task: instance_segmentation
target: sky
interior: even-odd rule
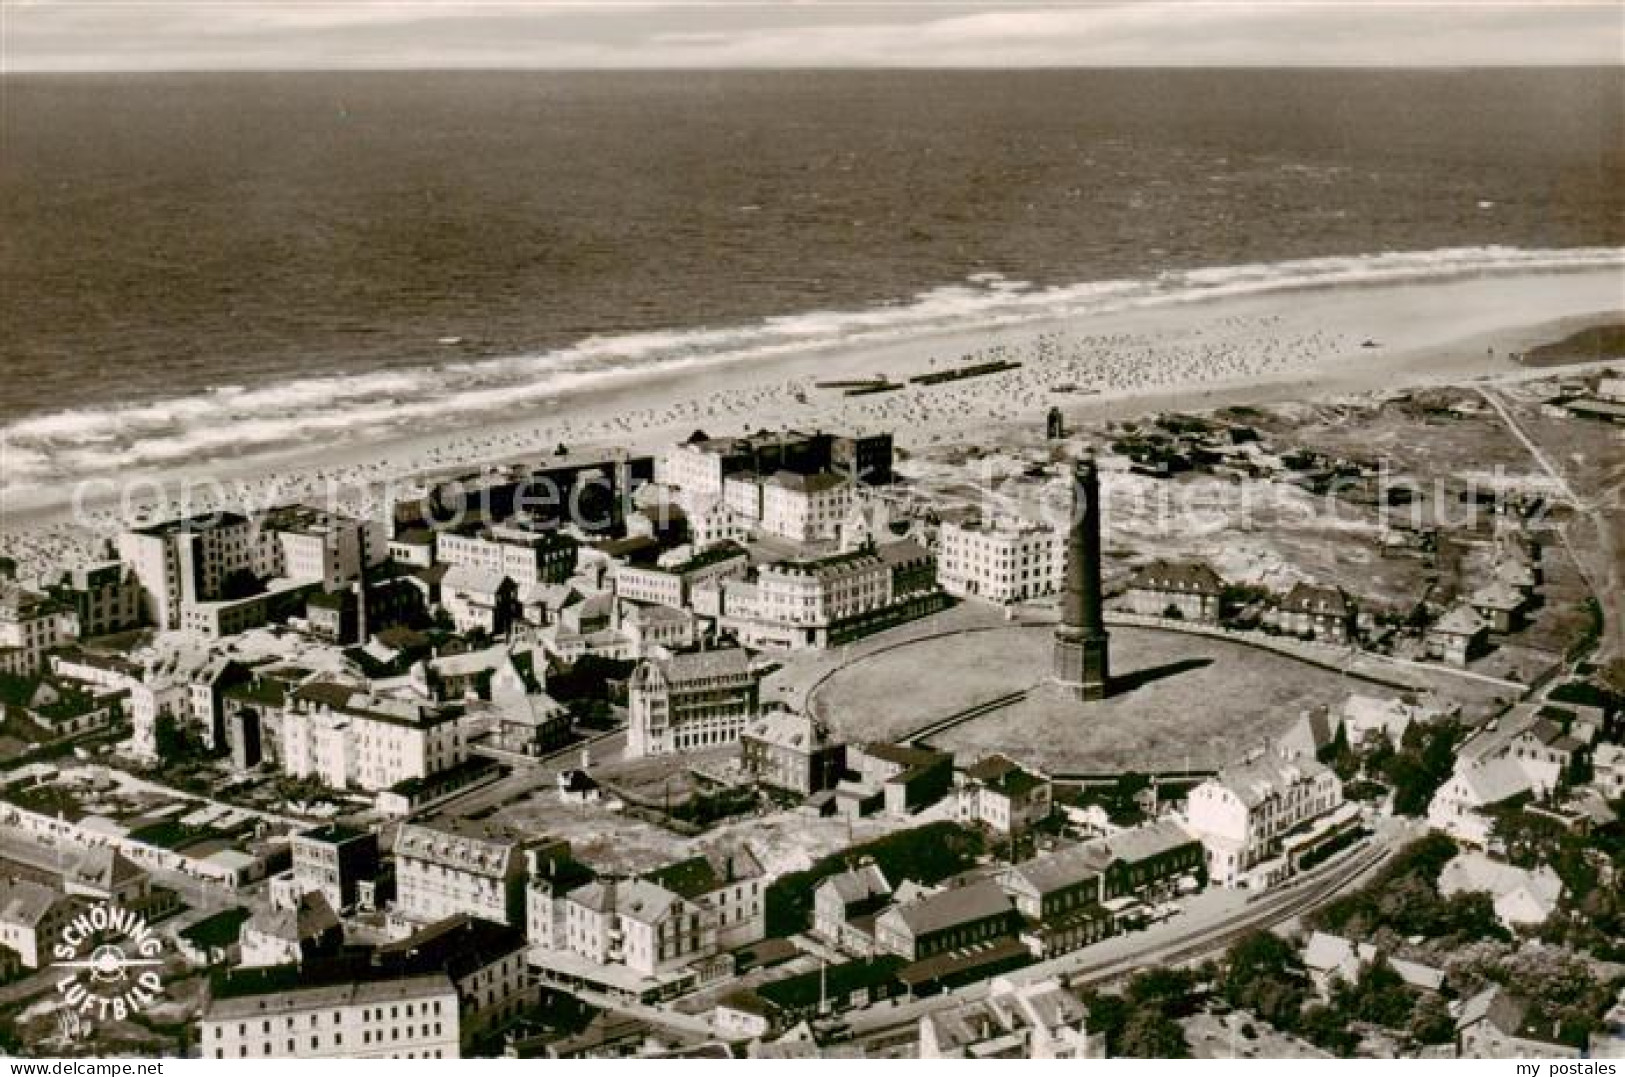
[[[1436,67],[1625,64],[1625,8],[1615,0],[1465,0],[1414,2],[1383,0],[1099,0],[1093,2],[949,0],[192,0],[0,0],[0,71],[140,71],[266,69],[952,67],[1286,66]]]

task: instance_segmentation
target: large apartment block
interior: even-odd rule
[[[657,480],[682,490],[686,504],[696,505],[723,499],[725,478],[743,474],[757,476],[788,472],[805,476],[834,471],[840,473],[849,485],[882,485],[892,482],[894,453],[891,435],[847,436],[789,431],[775,432],[763,431],[742,438],[709,438],[701,434],[666,451],[656,472]]]
[[[521,587],[534,587],[565,581],[576,569],[577,545],[574,539],[555,530],[536,530],[510,525],[496,525],[467,533],[445,532],[436,538],[436,559],[443,564],[465,567],[512,580]]]
[[[937,586],[934,562],[929,553],[910,539],[813,559],[777,562],[761,566],[753,583],[733,582],[725,584],[723,622],[746,646],[792,650],[835,646],[936,611],[945,601]]]
[[[644,661],[635,671],[629,683],[629,723],[627,749],[628,756],[653,756],[736,743],[759,708],[759,674],[751,668],[746,653],[738,647],[673,656],[669,659]]]
[[[241,977],[243,985],[216,992],[200,1019],[199,1052],[206,1059],[302,1058],[459,1058],[460,1027],[458,994],[450,978],[443,972],[430,974],[302,987],[298,981],[273,983],[272,978]]]
[[[522,927],[525,923],[524,898],[528,858],[547,845],[545,852],[569,851],[560,843],[526,839],[503,828],[470,821],[447,819],[428,823],[403,823],[394,843],[397,894],[395,912],[402,919],[416,923],[431,923],[464,913],[495,923]]]
[[[335,789],[387,790],[407,780],[428,778],[462,763],[467,757],[467,744],[460,723],[462,708],[410,699],[378,696],[355,686],[328,681],[317,681],[300,687],[287,701],[281,717],[281,761],[284,770],[293,777],[313,777]]]
[[[1064,572],[1064,533],[1047,525],[1001,519],[987,524],[972,522],[946,522],[940,527],[938,549],[938,577],[944,590],[953,595],[1002,603],[1012,603],[1059,592]]]
[[[230,511],[172,520],[126,531],[118,539],[119,559],[131,567],[141,585],[145,616],[160,629],[182,629],[201,622],[187,616],[190,607],[245,596],[234,593],[239,582],[277,580],[335,590],[360,576],[364,567],[383,558],[385,546],[369,524],[307,506],[291,505],[272,509],[254,519]]]

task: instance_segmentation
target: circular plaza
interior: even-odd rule
[[[1194,633],[1139,627],[1110,628],[1111,693],[1104,701],[1080,702],[1051,683],[1053,625],[1030,625],[965,630],[905,643],[861,657],[833,673],[816,688],[809,702],[813,711],[846,739],[860,741],[917,739],[971,759],[998,751],[1059,776],[1214,768],[1287,732],[1307,708],[1339,701],[1351,690],[1343,675],[1268,649]]]

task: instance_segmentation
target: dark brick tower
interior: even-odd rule
[[[1054,648],[1054,676],[1063,689],[1079,700],[1096,700],[1106,697],[1109,683],[1108,638],[1103,619],[1101,576],[1101,510],[1098,473],[1092,458],[1077,463],[1074,473],[1074,509],[1068,540],[1061,623],[1056,630]]]

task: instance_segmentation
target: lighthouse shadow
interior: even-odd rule
[[[1211,656],[1186,659],[1151,667],[1112,677],[1108,685],[1108,696],[1116,696],[1128,693],[1152,683],[1209,666],[1215,661]]]

